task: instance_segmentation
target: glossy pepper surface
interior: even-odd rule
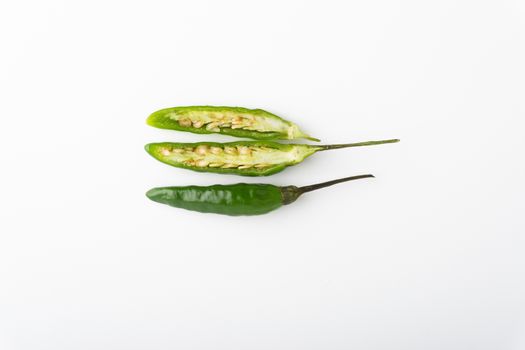
[[[147,124],[158,128],[184,131],[201,134],[217,133],[244,138],[249,138],[263,140],[289,140],[303,138],[315,141],[320,141],[308,135],[301,131],[297,125],[262,109],[249,109],[241,107],[209,106],[187,106],[162,109],[151,114],[147,120]]]
[[[375,145],[400,141],[392,138],[392,140],[370,141],[348,144],[326,145],[285,144],[269,141],[241,141],[226,143],[207,142],[191,143],[176,143],[168,142],[147,144],[145,148],[148,153],[160,161],[173,166],[201,172],[209,172],[227,174],[233,174],[245,176],[268,176],[279,172],[290,166],[297,164],[316,152],[341,148]]]
[[[372,177],[373,175],[368,174],[343,178],[322,183],[303,187],[289,186],[281,187],[269,184],[249,184],[243,183],[228,185],[198,186],[163,187],[151,189],[145,194],[153,201],[184,209],[206,213],[214,213],[234,216],[249,215],[261,215],[272,211],[284,205],[292,203],[304,193],[343,182]]]

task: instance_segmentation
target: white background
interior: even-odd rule
[[[91,1],[53,1],[4,1],[0,6],[0,165],[0,349],[449,349],[525,349],[524,127],[525,107],[525,3],[521,1]],[[326,144],[400,137],[400,144],[319,153],[278,175],[258,179],[195,173],[165,166],[147,155],[142,145],[157,141],[234,140],[227,137],[196,135],[156,129],[144,125],[148,114],[162,107],[201,104],[264,108],[293,121]],[[154,186],[248,182],[302,185],[369,172],[378,176],[305,195],[292,205],[261,217],[228,217],[184,211],[147,201],[144,192]]]

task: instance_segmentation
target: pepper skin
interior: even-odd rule
[[[300,163],[306,158],[319,151],[350,147],[365,146],[396,142],[400,140],[395,139],[391,140],[371,141],[348,144],[326,145],[285,144],[269,141],[239,141],[227,143],[206,142],[192,143],[173,143],[167,142],[146,144],[145,149],[150,155],[162,162],[172,166],[202,172],[208,172],[224,174],[232,174],[246,176],[268,176],[279,172],[290,166]]]
[[[291,186],[280,187],[269,184],[250,184],[242,183],[230,185],[163,187],[151,189],[146,194],[148,198],[154,201],[171,206],[204,213],[213,213],[233,216],[250,215],[261,215],[272,211],[284,205],[292,203],[304,193],[343,182],[372,177],[374,176],[369,174],[344,178],[313,185],[301,187]]]
[[[215,213],[229,215],[254,215],[263,214],[276,209],[282,205],[281,192],[278,186],[267,184],[248,184],[243,183],[231,185],[216,185],[205,187],[196,186],[155,188],[147,192],[147,196],[154,201],[185,209],[207,213]]]
[[[297,125],[262,109],[249,109],[241,107],[207,106],[187,106],[185,107],[176,107],[163,109],[155,112],[150,115],[147,120],[147,124],[154,127],[203,134],[218,133],[237,137],[264,140],[287,140],[303,138],[315,141],[320,141],[302,132]]]

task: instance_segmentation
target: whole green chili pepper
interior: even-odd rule
[[[149,190],[145,195],[153,201],[184,209],[206,213],[214,213],[234,216],[247,215],[257,215],[264,214],[291,203],[304,193],[343,182],[372,177],[372,174],[348,177],[303,187],[289,186],[280,187],[269,184],[249,184],[243,183],[228,185],[198,186],[162,187]]]
[[[173,143],[169,142],[148,144],[144,147],[148,153],[160,161],[173,166],[201,172],[208,172],[249,176],[268,176],[279,172],[289,166],[297,164],[315,152],[341,148],[374,145],[398,142],[398,138],[389,140],[373,141],[346,144],[326,145],[285,144],[269,141],[239,141],[227,143],[206,142],[192,143]]]
[[[188,106],[186,107],[176,107],[163,109],[153,113],[148,117],[147,122],[150,125],[158,128],[192,132],[201,134],[218,133],[239,137],[266,140],[287,139],[289,140],[294,139],[303,138],[315,141],[320,141],[302,132],[296,124],[285,120],[271,113],[261,109],[250,109],[239,107],[209,106]]]

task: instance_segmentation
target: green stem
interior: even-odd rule
[[[355,180],[366,178],[371,178],[375,177],[371,174],[365,174],[367,175],[362,175],[347,177],[330,181],[325,182],[311,185],[307,186],[299,187],[298,190],[300,194],[316,190],[322,188],[334,185],[340,183]]]
[[[396,143],[400,141],[399,139],[387,139],[389,140],[369,141],[355,143],[343,144],[323,145],[317,146],[315,146],[321,148],[320,151],[330,150],[335,149],[353,147],[368,146],[373,145],[377,145],[391,143]]]

